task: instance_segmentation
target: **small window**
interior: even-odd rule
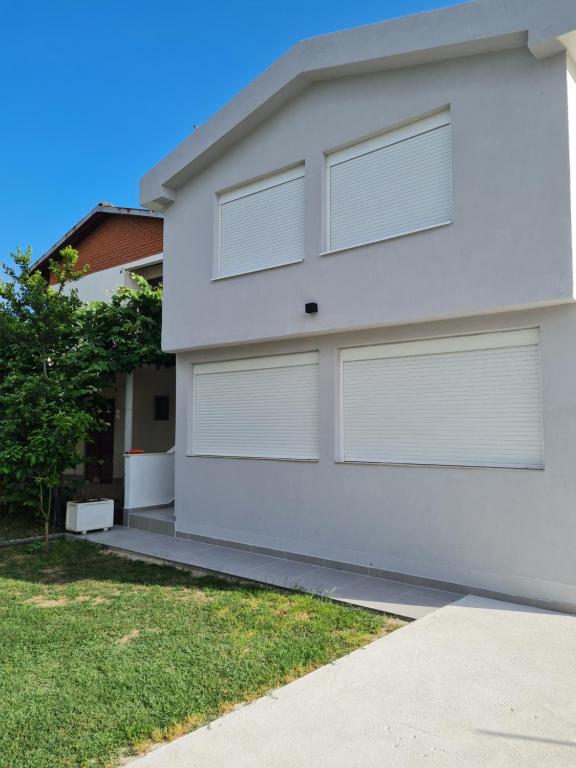
[[[332,251],[341,250],[384,240],[447,224],[452,221],[452,147],[450,113],[446,111],[333,153],[327,155],[328,209],[327,250]]]
[[[304,165],[297,168],[276,174],[261,181],[248,184],[219,196],[219,236],[216,278],[227,277],[271,268],[302,261],[304,257]]]
[[[155,395],[154,398],[154,421],[165,421],[169,420],[169,396],[165,395]]]

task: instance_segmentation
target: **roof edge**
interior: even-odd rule
[[[217,153],[226,149],[314,81],[330,78],[424,64],[460,57],[526,46],[537,59],[543,59],[566,50],[569,34],[576,29],[576,3],[572,0],[474,0],[463,4],[306,39],[293,47],[141,178],[140,189],[142,205],[161,212],[174,202],[176,190],[210,162]]]
[[[145,208],[137,208],[116,206],[106,203],[99,203],[93,208],[79,221],[70,229],[40,257],[30,266],[30,271],[36,270],[45,262],[56,254],[71,238],[97,214],[123,215],[134,216],[141,216],[149,218],[163,218],[162,213]]]

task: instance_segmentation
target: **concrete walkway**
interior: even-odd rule
[[[130,761],[130,768],[352,768],[571,768],[576,764],[576,617],[469,596],[435,612],[354,653],[141,758]]]
[[[270,585],[326,596],[332,599],[412,619],[419,618],[462,597],[453,593],[326,567],[310,565],[303,562],[209,544],[180,539],[132,528],[116,527],[107,532],[92,533],[82,538],[123,551],[147,556],[168,562],[251,580]]]

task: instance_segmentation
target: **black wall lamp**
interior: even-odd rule
[[[315,302],[309,302],[305,304],[305,312],[308,314],[317,314],[318,312],[318,304]]]

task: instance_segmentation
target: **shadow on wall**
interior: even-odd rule
[[[479,730],[475,732],[482,735],[492,736],[502,738],[549,744],[576,748],[576,741],[569,741],[540,737],[531,736],[523,734],[517,734],[485,730]]]

